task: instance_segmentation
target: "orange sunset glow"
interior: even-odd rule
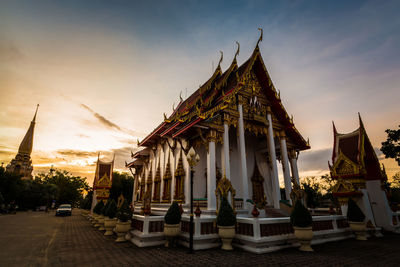
[[[400,40],[398,32],[399,19],[394,14],[393,21],[380,14],[392,9],[389,3],[380,5],[367,3],[350,14],[338,8],[336,16],[325,17],[323,11],[317,14],[305,9],[292,9],[270,3],[264,8],[257,8],[250,4],[217,14],[209,7],[173,4],[152,11],[148,17],[140,14],[149,7],[100,3],[78,7],[75,3],[26,3],[22,9],[17,2],[0,3],[0,163],[6,165],[13,159],[34,115],[36,105],[40,104],[36,120],[32,157],[34,174],[46,171],[52,166],[86,178],[92,184],[98,152],[107,161],[115,155],[115,171],[127,172],[125,161],[129,162],[131,153],[137,149],[137,139],[141,140],[163,120],[163,113],[171,114],[173,105],[178,103],[180,93],[185,100],[210,77],[219,59],[219,49],[224,52],[223,70],[227,69],[235,53],[237,40],[240,44],[239,65],[249,57],[258,37],[257,27],[263,26],[265,37],[259,48],[288,114],[293,114],[295,125],[305,138],[310,140],[311,149],[300,154],[299,161],[300,177],[328,174],[328,162],[331,158],[333,142],[332,121],[336,124],[338,132],[346,133],[358,128],[358,111],[362,117],[371,142],[380,160],[385,166],[389,178],[400,170],[394,159],[385,159],[379,150],[386,137],[385,129],[396,129],[399,124]],[[275,8],[281,10],[281,16],[265,11]],[[200,11],[211,13],[209,20],[199,15]],[[368,19],[372,13],[376,16],[375,23]]]

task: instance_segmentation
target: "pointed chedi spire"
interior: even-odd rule
[[[39,105],[38,103],[36,110],[36,111],[27,132],[24,137],[19,147],[18,153],[29,155],[31,154],[33,146],[33,141],[35,122]]]
[[[32,162],[30,155],[32,151],[33,145],[33,141],[35,122],[39,105],[38,103],[35,114],[27,131],[19,147],[18,152],[14,159],[12,159],[10,163],[6,166],[6,172],[13,173],[22,176],[22,179],[33,179],[32,173],[33,169]]]

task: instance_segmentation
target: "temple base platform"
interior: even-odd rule
[[[296,247],[300,245],[295,238],[289,217],[273,218],[257,218],[243,217],[237,216],[236,235],[233,241],[233,246],[254,253],[265,253],[291,247]],[[164,229],[164,215],[152,215],[146,216],[135,214],[132,219],[131,242],[139,247],[160,246],[165,244]],[[314,237],[312,241],[312,245],[341,240],[354,237],[345,217],[341,215],[332,215],[328,216],[313,216],[313,225]],[[221,246],[221,242],[219,238],[215,215],[202,215],[194,218],[194,250],[198,250],[216,248]],[[183,213],[180,227],[181,231],[177,241],[182,246],[189,247],[189,216]],[[379,229],[370,229],[370,235],[380,235]]]

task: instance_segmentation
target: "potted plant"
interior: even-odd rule
[[[349,198],[348,202],[347,219],[349,223],[351,229],[355,232],[356,238],[358,240],[363,240],[363,241],[367,240],[366,233],[366,225],[364,221],[365,217],[364,213],[362,211],[356,203],[355,201],[350,198]]]
[[[104,221],[104,225],[106,232],[103,234],[107,236],[109,235],[113,235],[113,229],[115,228],[117,221],[116,215],[117,213],[117,206],[114,200],[112,199],[105,212],[105,215],[106,217]]]
[[[98,227],[100,226],[99,221],[99,220],[101,216],[101,212],[104,206],[104,204],[102,200],[100,200],[95,206],[93,211],[94,211],[95,215],[94,213],[94,220],[92,222],[94,225],[94,227]]]
[[[301,251],[313,251],[310,245],[311,241],[313,237],[312,224],[312,217],[310,213],[306,207],[302,204],[300,200],[297,200],[290,216],[290,220],[292,225],[294,229],[294,233],[296,237],[299,241],[301,245],[299,249]]]
[[[110,201],[111,200],[107,200],[106,204],[105,204],[101,210],[101,215],[98,221],[99,221],[100,226],[98,230],[102,231],[105,230],[104,224],[105,218],[106,217],[105,212],[109,205]]]
[[[115,230],[117,234],[117,237],[116,242],[122,242],[126,241],[125,236],[125,234],[129,231],[131,226],[132,212],[127,201],[125,200],[119,209],[117,213],[117,216],[118,220],[116,224],[116,228]]]
[[[173,241],[175,237],[179,235],[180,231],[181,211],[179,206],[177,202],[175,201],[174,201],[169,208],[164,218],[165,223],[164,224],[164,232],[166,239],[165,247],[169,247],[170,245],[170,241]]]
[[[228,201],[225,197],[222,197],[221,202],[221,204],[218,212],[217,219],[218,233],[223,243],[221,248],[224,250],[233,250],[231,243],[235,235],[236,216],[231,206]]]

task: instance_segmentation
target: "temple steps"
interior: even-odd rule
[[[271,206],[265,206],[264,210],[267,218],[275,218],[288,217],[289,215],[284,211],[280,209],[276,209]]]

